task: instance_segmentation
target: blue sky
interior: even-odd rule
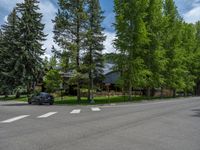
[[[44,47],[47,48],[46,55],[46,56],[50,56],[51,54],[51,47],[53,44],[53,38],[52,40],[53,32],[52,34],[53,25],[51,21],[54,17],[56,12],[57,12],[57,0],[39,0],[40,2],[40,8],[42,13],[44,14],[43,21],[46,24],[45,29],[45,33],[48,34],[47,40],[48,41],[44,42]],[[101,6],[105,13],[105,17],[106,17],[103,23],[103,25],[105,28],[105,34],[107,37],[107,39],[104,44],[105,46],[105,52],[109,52],[114,51],[114,49],[112,45],[112,41],[115,37],[114,28],[113,30],[112,24],[114,21],[113,4],[113,0],[100,0]],[[175,0],[175,2],[179,11],[180,15],[183,17],[186,22],[190,23],[194,23],[199,20],[200,20],[200,0]],[[8,15],[14,6],[19,2],[23,2],[23,0],[0,0],[0,25],[2,25],[6,20],[7,15]]]

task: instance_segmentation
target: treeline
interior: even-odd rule
[[[103,31],[102,22],[104,18],[103,13],[100,6],[99,0],[76,0],[78,1],[70,0],[65,1],[63,0],[58,0],[59,9],[54,20],[54,39],[56,43],[62,50],[54,50],[55,55],[59,57],[64,67],[62,67],[64,72],[70,71],[71,73],[69,81],[67,84],[72,84],[76,86],[77,93],[77,97],[78,103],[81,99],[81,88],[88,88],[88,101],[93,102],[93,92],[94,84],[96,84],[102,79],[103,67],[103,56],[102,52],[104,48],[103,43],[106,37],[104,35]]]
[[[99,1],[100,0],[58,0],[58,11],[53,19],[54,27],[54,41],[59,48],[52,47],[53,56],[50,62],[50,67],[48,61],[41,58],[45,51],[42,44],[46,36],[43,31],[44,27],[42,20],[43,14],[39,13],[39,0],[24,0],[24,3],[18,3],[9,16],[6,23],[0,28],[0,92],[6,95],[11,91],[16,90],[20,87],[26,87],[28,93],[31,93],[38,81],[44,79],[48,87],[55,85],[58,89],[60,85],[55,83],[63,82],[58,73],[52,68],[57,67],[57,61],[59,61],[60,70],[64,73],[70,72],[70,77],[66,84],[70,84],[74,85],[77,91],[77,100],[81,101],[81,88],[88,88],[88,100],[93,102],[93,89],[103,78],[103,64],[104,58],[102,52],[104,48],[103,43],[105,39],[104,30],[102,26],[102,22],[104,18]],[[145,88],[147,96],[150,96],[151,90],[157,88],[166,89],[172,89],[175,97],[177,91],[191,92],[195,92],[194,88],[199,80],[200,70],[200,22],[193,24],[186,23],[180,16],[173,0],[114,0],[115,24],[116,38],[113,42],[116,49],[116,53],[112,54],[112,59],[115,64],[114,70],[121,72],[121,76],[118,82],[124,93],[128,91],[130,99],[134,88]]]
[[[117,63],[116,69],[121,72],[121,76],[120,83],[124,91],[129,91],[130,100],[132,89],[141,87],[147,89],[146,93],[149,97],[151,89],[157,88],[161,88],[161,93],[164,88],[173,90],[173,95],[175,96],[177,91],[191,92],[195,92],[194,88],[199,80],[200,72],[200,46],[199,48],[200,40],[200,22],[193,24],[186,23],[180,16],[178,12],[174,1],[172,0],[115,0],[115,11],[116,15],[115,17],[116,21],[114,25],[116,32],[116,37],[114,44],[117,50],[117,54],[113,55],[116,65]]]
[[[41,22],[42,18],[42,14],[39,11],[38,0],[25,0],[24,3],[18,3],[8,17],[6,23],[1,27],[0,44],[0,92],[6,96],[11,92],[15,90],[17,91],[21,88],[27,87],[27,91],[29,94],[40,77],[42,69],[43,63],[41,56],[44,55],[45,49],[42,48],[42,43],[45,39],[46,35],[43,32],[44,26]],[[20,96],[18,93],[16,97]]]
[[[41,56],[44,55],[45,49],[42,48],[42,43],[45,39],[46,35],[43,33],[44,25],[41,23],[43,14],[39,13],[39,0],[24,0],[24,3],[18,3],[9,16],[6,23],[2,26],[0,34],[0,92],[6,95],[10,92],[19,88],[20,87],[26,87],[28,94],[34,91],[35,86],[39,80],[42,81],[42,80],[46,81],[47,88],[51,86],[60,87],[59,83],[60,83],[59,73],[52,67],[57,67],[56,61],[58,60],[61,67],[60,71],[65,72],[71,71],[69,83],[76,86],[77,94],[77,100],[81,101],[81,88],[84,87],[88,88],[88,100],[93,101],[93,86],[102,79],[103,67],[103,56],[102,52],[104,48],[103,43],[106,37],[104,36],[102,24],[104,17],[100,5],[99,0],[58,0],[58,11],[53,19],[54,27],[54,41],[59,47],[59,49],[52,48],[53,56],[50,63],[55,62],[49,69],[49,63],[46,59],[42,60]]]

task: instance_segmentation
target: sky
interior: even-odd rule
[[[48,34],[47,39],[44,43],[44,48],[46,48],[46,51],[45,56],[50,57],[51,53],[51,48],[53,44],[54,46],[53,37],[52,29],[53,31],[53,24],[51,20],[54,19],[56,13],[58,9],[57,2],[57,0],[39,0],[40,4],[39,4],[41,13],[43,13],[43,18],[42,22],[45,23],[45,28],[44,30],[45,34]],[[112,42],[115,37],[115,33],[114,28],[112,24],[114,23],[113,0],[100,0],[101,5],[104,12],[105,19],[103,23],[103,25],[105,29],[105,34],[107,37],[105,43],[104,41],[105,48],[104,52],[111,52],[115,51],[112,45]],[[175,0],[176,5],[180,14],[186,22],[190,23],[194,23],[200,20],[200,0]],[[25,0],[0,0],[0,25],[4,24],[8,15],[16,4],[16,3],[20,3],[24,1]]]

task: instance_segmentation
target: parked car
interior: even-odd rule
[[[51,94],[43,92],[40,93],[36,95],[31,96],[33,97],[28,98],[28,104],[36,103],[40,105],[47,103],[51,105],[55,104],[54,103],[54,98]]]

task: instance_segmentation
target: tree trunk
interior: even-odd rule
[[[123,87],[122,92],[123,97],[125,103],[126,100],[125,89]]]
[[[155,88],[151,88],[150,96],[153,97],[155,96]]]
[[[88,95],[88,99],[89,103],[94,103],[93,94],[93,83],[94,85],[93,80],[93,66],[92,68],[93,62],[93,53],[91,45],[90,44],[89,51],[89,84]]]
[[[176,95],[176,89],[173,89],[173,96],[175,99]]]
[[[199,81],[196,82],[195,91],[195,96],[199,96]]]
[[[21,94],[18,90],[15,96],[15,98],[20,98]]]
[[[4,97],[7,98],[8,98],[8,92],[5,92]]]
[[[94,101],[93,96],[94,98],[93,93],[93,80],[92,71],[90,71],[89,76],[89,82],[88,95],[88,102],[90,103],[94,103]]]
[[[28,83],[27,86],[27,97],[30,97],[31,91],[31,83]]]
[[[133,86],[129,85],[129,101],[132,101],[132,87]]]
[[[161,89],[160,98],[163,99],[163,87],[161,87]]]
[[[184,97],[185,97],[189,96],[187,91],[184,91]]]
[[[78,17],[77,21],[76,36],[76,45],[77,43],[76,51],[77,55],[76,53],[76,68],[78,73],[80,73],[80,55],[79,57],[80,53],[80,18]],[[78,76],[77,83],[77,102],[80,103],[81,99],[80,84],[80,80]]]
[[[45,92],[45,87],[43,82],[42,87],[42,91],[40,92]]]
[[[77,102],[80,103],[81,99],[81,97],[80,84],[78,80],[77,87]]]
[[[147,95],[146,95],[149,99],[151,95],[151,90],[149,86],[147,89]]]
[[[88,97],[87,98],[89,103],[91,99],[90,100],[91,94],[91,89],[89,84],[88,91]]]

